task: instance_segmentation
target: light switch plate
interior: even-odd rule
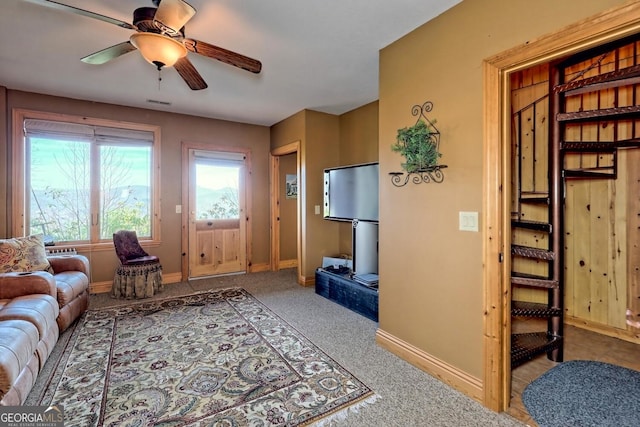
[[[459,214],[459,230],[464,231],[475,231],[475,232],[479,231],[478,226],[478,212],[464,212],[460,211]]]
[[[179,214],[180,213],[182,212],[182,206],[180,205],[176,205],[175,208],[175,213]]]
[[[319,205],[315,205],[315,213],[316,215],[320,215],[321,211],[321,206]]]

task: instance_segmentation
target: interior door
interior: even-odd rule
[[[246,272],[246,243],[245,196],[244,185],[245,167],[243,153],[234,153],[190,150],[189,219],[189,277],[194,278],[226,274]]]

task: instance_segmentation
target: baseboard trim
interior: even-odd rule
[[[89,290],[90,294],[95,294],[111,292],[113,282],[111,281],[105,281],[101,282],[94,282],[90,283],[89,288]]]
[[[100,282],[94,282],[90,283],[89,288],[90,294],[94,294],[105,293],[111,292],[113,281],[102,281]],[[174,273],[163,273],[162,278],[163,284],[168,284],[177,283],[182,281],[182,275],[179,271]]]
[[[593,332],[623,340],[637,344],[640,344],[640,333],[629,330],[625,330],[583,319],[572,316],[565,315],[565,324],[570,325]]]
[[[298,260],[296,259],[293,259],[289,260],[283,260],[279,261],[278,265],[280,269],[285,269],[297,267],[298,263]]]
[[[252,264],[249,268],[249,272],[252,273],[263,272],[270,271],[271,267],[269,263],[264,263],[262,264]]]
[[[379,328],[376,333],[376,340],[377,344],[406,361],[459,391],[481,403],[483,402],[483,385],[481,380],[419,349],[388,333]]]
[[[310,287],[315,286],[315,273],[313,276],[309,277],[301,275],[298,276],[298,283],[302,286],[306,287]]]
[[[162,279],[163,284],[168,284],[177,283],[182,281],[182,273],[180,272],[177,272],[173,273],[163,273],[163,275]]]

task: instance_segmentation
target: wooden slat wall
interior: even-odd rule
[[[545,64],[512,74],[512,112],[521,114],[519,119],[513,121],[513,142],[517,145],[512,148],[513,167],[512,184],[512,212],[517,213],[521,219],[548,222],[548,206],[544,204],[518,204],[517,199],[518,184],[523,192],[534,192],[543,193],[548,192],[547,164],[548,160],[548,139],[549,107],[548,86],[549,66]],[[549,249],[548,234],[529,230],[514,229],[512,235],[512,243],[525,246]],[[542,276],[548,274],[548,263],[546,262],[515,258],[512,265],[514,271]],[[546,290],[527,288],[515,288],[513,292],[513,300],[543,303],[547,301]],[[522,160],[521,164],[515,160],[519,149]],[[522,183],[518,183],[518,176],[522,176]]]
[[[627,152],[618,151],[618,176],[622,179],[572,180],[567,181],[567,198],[565,214],[565,302],[567,316],[585,322],[590,325],[602,325],[617,329],[626,329],[625,314],[628,297],[628,270],[627,266],[628,246],[627,238],[628,174],[634,170],[627,167]],[[616,123],[582,124],[567,126],[566,140],[577,141],[612,141],[629,138],[631,121],[620,121]],[[629,95],[629,88],[603,90],[571,97],[566,102],[566,111],[593,110],[633,104],[634,100]],[[595,66],[597,58],[580,63],[568,69],[568,81],[574,76],[589,77],[633,65],[633,46],[629,46],[610,53]],[[614,160],[612,155],[567,155],[565,165],[570,168],[585,168],[612,165]]]
[[[625,309],[627,298],[627,205],[628,201],[626,179],[600,180],[596,181],[576,180],[568,181],[565,215],[565,298],[566,315],[617,328],[625,328]],[[626,174],[626,153],[622,151],[619,155],[620,166],[619,173]]]
[[[566,182],[565,231],[565,308],[567,317],[575,324],[596,325],[600,331],[640,336],[640,329],[629,324],[640,319],[640,149],[618,150],[618,179],[571,179]],[[513,157],[522,149],[522,189],[526,191],[546,191],[546,167],[548,140],[548,104],[534,112],[529,106],[535,100],[540,100],[548,90],[548,66],[537,66],[512,77],[512,112],[522,111],[522,121],[512,121],[512,134],[514,138]],[[574,124],[566,127],[565,141],[615,141],[640,136],[640,121],[627,120],[596,125],[590,123]],[[565,104],[566,111],[578,111],[640,104],[640,88],[626,87],[568,97]],[[569,68],[567,79],[589,77],[637,64],[640,45],[631,44],[611,53],[595,67],[592,59]],[[565,168],[574,169],[613,165],[613,156],[605,154],[566,155]],[[547,248],[548,242],[545,234],[515,229],[511,240],[517,244]],[[520,208],[520,216],[525,219],[546,221],[547,215],[546,206],[525,205]],[[538,302],[546,302],[546,296],[539,291],[524,289],[514,289],[514,299]],[[539,274],[544,270],[543,265],[514,260],[514,270]],[[512,182],[514,188],[512,206],[513,217],[517,216],[518,164],[514,157]],[[536,133],[528,132],[535,121]]]
[[[634,274],[629,268],[629,255],[630,243],[628,229],[628,208],[630,201],[629,183],[626,177],[633,175],[633,166],[630,170],[629,156],[630,152],[639,153],[638,149],[632,150],[623,150],[618,153],[619,171],[619,179],[612,182],[615,209],[611,228],[610,251],[611,255],[609,269],[613,275],[610,280],[608,290],[609,309],[606,324],[622,329],[626,329],[623,314],[629,301],[629,289],[630,279]]]
[[[625,214],[626,224],[625,235],[627,239],[627,297],[626,312],[627,328],[635,337],[640,339],[640,172],[638,167],[640,163],[640,149],[624,150],[624,156],[625,173],[619,175],[625,178],[626,189],[627,207]],[[620,67],[626,67],[638,64],[638,42],[620,50],[619,59]],[[620,139],[627,139],[640,136],[640,126],[637,121],[626,121],[619,124],[617,130]],[[634,87],[620,92],[618,96],[618,106],[632,106],[640,99],[640,87]]]
[[[628,175],[627,179],[629,199],[627,207],[627,215],[628,219],[627,230],[629,243],[628,266],[627,271],[629,272],[628,289],[628,311],[626,315],[628,323],[627,327],[638,337],[640,337],[640,274],[637,273],[640,271],[640,178],[637,173]],[[640,164],[640,150],[629,150],[627,158],[628,164],[636,166]]]

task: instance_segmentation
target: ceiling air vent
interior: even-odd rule
[[[172,104],[169,102],[164,101],[149,99],[147,99],[148,104],[149,103],[166,106],[170,106]]]

